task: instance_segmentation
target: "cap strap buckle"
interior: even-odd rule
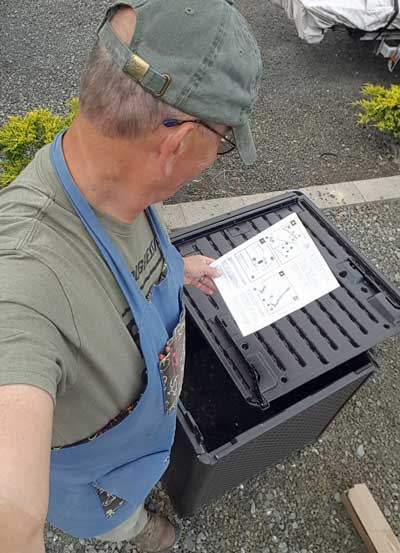
[[[164,80],[165,78],[164,84],[160,92],[153,94],[157,97],[161,97],[164,95],[168,88],[170,84],[172,79],[171,79],[170,75],[166,74],[163,74]]]
[[[99,29],[98,34],[101,43],[108,51],[119,67],[130,77],[136,81],[147,90],[157,97],[163,96],[167,90],[172,80],[169,74],[162,74],[157,71],[144,59],[136,53],[131,50],[124,44],[119,39],[115,34],[109,22],[105,21],[101,28]]]
[[[136,54],[133,54],[124,67],[124,71],[128,73],[135,79],[139,81],[144,77],[150,68],[150,64],[142,58]]]
[[[163,96],[171,83],[171,77],[167,74],[161,74],[150,66],[148,62],[135,53],[134,52],[123,67],[123,71],[142,85],[145,89],[150,91],[154,96],[159,97]]]

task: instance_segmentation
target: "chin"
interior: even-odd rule
[[[170,197],[174,195],[177,191],[191,183],[193,180],[193,178],[190,178],[178,183],[174,183],[171,187],[170,191],[167,192],[168,195],[167,195],[165,199]]]
[[[174,189],[166,190],[159,193],[155,198],[152,203],[155,203],[162,202],[172,197],[183,185],[182,185],[178,187],[174,187]]]
[[[188,178],[178,182],[170,183],[169,184],[168,188],[163,189],[159,191],[159,193],[156,198],[152,203],[155,203],[167,200],[175,194],[179,190],[187,185],[191,183],[196,176],[192,176],[194,177]]]

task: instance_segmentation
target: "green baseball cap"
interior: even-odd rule
[[[232,0],[127,0],[114,3],[109,9],[98,30],[99,42],[107,49],[115,63],[131,78],[140,84],[144,89],[165,102],[201,120],[225,124],[232,128],[239,153],[244,163],[249,165],[256,160],[256,152],[248,120],[250,110],[256,98],[262,69],[260,53],[255,39],[246,21],[232,4]],[[107,17],[110,9],[119,5],[127,5],[135,10],[137,20],[135,30],[129,47],[121,42],[114,33]]]

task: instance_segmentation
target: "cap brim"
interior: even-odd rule
[[[250,126],[248,121],[242,125],[234,127],[232,128],[235,140],[236,145],[240,156],[245,165],[249,165],[253,164],[256,160],[256,149],[254,143]]]

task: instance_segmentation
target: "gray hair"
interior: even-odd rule
[[[159,100],[146,91],[137,83],[128,76],[114,63],[106,49],[97,41],[89,56],[81,77],[79,98],[80,110],[99,132],[106,136],[113,138],[136,138],[160,126],[163,120],[169,118],[180,118],[185,113]]]

